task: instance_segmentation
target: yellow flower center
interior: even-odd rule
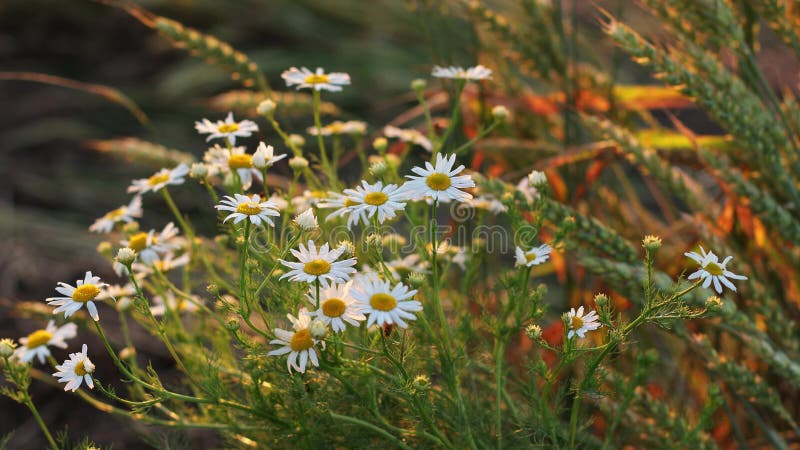
[[[371,192],[366,194],[364,198],[364,202],[370,205],[378,206],[382,205],[388,201],[388,197],[385,193],[381,192]]]
[[[341,122],[336,121],[328,125],[329,131],[333,134],[341,134],[344,129],[344,124]]]
[[[246,154],[232,154],[229,159],[229,167],[233,169],[252,168],[252,155]]]
[[[328,317],[333,317],[331,318],[339,317],[344,314],[347,306],[345,302],[338,298],[329,298],[323,302],[322,307],[323,314]]]
[[[327,191],[316,190],[310,192],[311,197],[318,199],[322,199],[327,198]]]
[[[303,329],[295,332],[291,339],[290,343],[290,347],[292,350],[297,352],[309,349],[313,346],[313,340],[310,333],[309,329]]]
[[[311,74],[306,77],[304,81],[307,84],[325,84],[329,82],[329,78],[328,75],[322,74]]]
[[[32,349],[46,344],[52,338],[52,334],[45,330],[38,330],[28,335],[26,347]]]
[[[715,263],[711,262],[710,262],[703,268],[712,275],[717,276],[722,275],[723,271],[722,267]]]
[[[141,251],[147,247],[147,241],[148,233],[143,232],[139,232],[139,233],[132,235],[129,239],[128,247],[136,251],[137,253]]]
[[[105,216],[106,219],[113,220],[117,219],[123,216],[124,216],[127,211],[127,208],[123,206],[107,213]]]
[[[396,299],[391,295],[387,293],[375,293],[370,298],[370,304],[372,308],[377,310],[384,311],[391,311],[396,307],[397,303]]]
[[[321,259],[315,259],[310,261],[304,265],[304,271],[309,274],[317,276],[328,273],[331,269],[331,265],[328,261]]]
[[[258,203],[254,202],[242,202],[237,207],[237,212],[248,215],[256,215],[261,212],[261,208]]]
[[[85,303],[92,300],[100,293],[100,289],[94,284],[87,283],[77,287],[72,295],[72,299],[77,302]]]
[[[532,261],[538,257],[538,255],[534,253],[529,253],[525,255],[526,261],[528,262]]]
[[[349,207],[354,206],[359,204],[359,203],[349,198],[346,198],[344,201],[344,205],[345,207]]]
[[[76,375],[80,376],[84,376],[88,373],[85,367],[84,361],[82,360],[75,365],[75,369],[74,370]]]
[[[446,175],[442,173],[433,173],[426,178],[426,182],[427,186],[434,190],[442,191],[445,190],[451,186],[451,182],[450,178]]]
[[[148,185],[152,187],[165,182],[169,180],[170,176],[169,172],[165,173],[162,173],[156,174],[148,178]]]
[[[571,326],[573,330],[577,330],[581,328],[584,324],[584,322],[582,318],[576,315],[571,318]]]
[[[225,123],[227,124],[219,125],[218,128],[218,132],[221,133],[231,133],[235,132],[239,130],[239,126],[237,123],[233,123],[229,124]]]

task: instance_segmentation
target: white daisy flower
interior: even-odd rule
[[[582,305],[577,311],[573,307],[568,314],[568,318],[570,319],[569,330],[567,336],[568,340],[576,335],[581,338],[585,338],[585,332],[595,330],[601,326],[599,322],[599,317],[595,311],[592,311],[584,315],[584,309]]]
[[[329,197],[317,204],[318,208],[326,209],[331,208],[336,208],[336,210],[328,214],[326,221],[332,220],[338,217],[347,217],[347,223],[349,228],[355,225],[360,221],[367,222],[366,213],[363,208],[356,208],[362,205],[356,201],[350,196],[334,192],[328,192]]]
[[[345,189],[342,193],[358,205],[349,206],[350,212],[361,216],[365,225],[370,225],[369,219],[373,218],[377,214],[379,223],[384,223],[386,220],[394,218],[396,211],[403,211],[405,208],[405,197],[402,190],[392,183],[385,186],[380,180],[371,185],[366,181],[362,181],[362,185],[358,186],[354,189]]]
[[[138,280],[152,274],[157,270],[162,273],[166,273],[176,268],[187,265],[190,261],[190,257],[189,253],[185,253],[177,257],[170,251],[147,264],[139,263],[133,263],[132,268]]]
[[[88,349],[87,345],[83,344],[81,353],[73,353],[69,355],[69,359],[65,361],[62,365],[56,365],[57,372],[52,375],[57,378],[59,383],[67,383],[64,389],[66,391],[70,390],[74,392],[80,387],[84,380],[90,389],[93,389],[94,385],[91,375],[95,371],[95,366],[88,357],[87,353]]]
[[[359,322],[366,319],[356,304],[356,300],[349,294],[352,284],[352,280],[344,284],[338,284],[332,283],[329,287],[320,290],[319,306],[317,310],[309,313],[310,316],[315,317],[329,325],[334,332],[343,332],[346,328],[346,323],[358,328]],[[312,304],[316,304],[315,292],[310,292],[307,297]]]
[[[182,163],[172,169],[161,169],[153,175],[148,178],[132,180],[132,185],[128,187],[127,192],[143,194],[147,192],[156,192],[168,185],[179,185],[184,183],[185,177],[189,172],[189,168],[186,164]]]
[[[482,65],[471,67],[466,69],[466,70],[461,67],[452,66],[448,67],[435,66],[432,72],[432,76],[439,78],[443,78],[469,80],[480,80],[491,79],[492,70]]]
[[[97,300],[116,299],[115,307],[120,311],[127,310],[132,304],[137,291],[130,282],[124,285],[114,284],[116,285],[109,285],[97,296]]]
[[[527,251],[518,246],[516,248],[516,266],[525,266],[530,267],[544,263],[550,256],[552,249],[549,245],[545,244],[537,247],[534,247]]]
[[[295,212],[299,214],[325,200],[328,194],[323,191],[315,191],[305,190],[302,195],[296,196],[291,199],[291,204]]]
[[[364,277],[359,279],[359,284],[354,287],[352,293],[362,313],[368,314],[367,326],[377,325],[381,326],[395,324],[402,328],[408,328],[407,320],[416,320],[416,316],[412,312],[422,311],[422,304],[418,301],[410,299],[416,294],[418,290],[411,290],[403,284],[399,283],[392,287],[388,281],[378,279],[374,277],[368,278]]]
[[[99,233],[107,233],[111,232],[117,223],[128,223],[132,221],[136,218],[140,218],[143,213],[141,195],[136,195],[127,206],[122,206],[107,213],[103,216],[99,218],[89,227],[89,231]]]
[[[699,269],[687,277],[688,280],[694,280],[699,278],[703,280],[702,287],[707,288],[713,283],[715,291],[721,294],[723,291],[722,285],[735,292],[737,290],[735,286],[729,279],[744,280],[748,277],[736,274],[726,269],[727,263],[734,257],[728,256],[720,263],[717,255],[712,252],[707,252],[700,246],[700,253],[692,252],[687,252],[683,254],[701,265]]]
[[[239,194],[234,194],[234,196],[225,196],[223,200],[215,208],[222,211],[232,211],[222,222],[226,222],[233,217],[235,225],[244,220],[249,220],[253,225],[260,226],[262,222],[271,226],[275,226],[270,216],[277,217],[280,215],[275,205],[269,201],[261,201],[261,197],[257,194],[250,196]]]
[[[199,134],[209,134],[206,140],[207,142],[215,138],[220,138],[227,139],[231,145],[235,145],[236,137],[249,137],[254,132],[258,132],[258,127],[255,122],[248,120],[243,120],[240,122],[236,122],[233,117],[232,112],[229,113],[224,121],[220,120],[213,122],[205,118],[200,121],[195,122],[195,128]]]
[[[287,367],[291,375],[293,369],[303,374],[309,361],[315,366],[319,368],[319,361],[314,346],[319,343],[324,350],[325,342],[314,339],[310,330],[311,318],[306,309],[301,307],[297,318],[287,313],[287,318],[291,321],[294,331],[288,331],[276,328],[274,331],[277,339],[271,340],[269,344],[281,345],[282,347],[268,353],[269,356],[277,356],[288,354],[287,361]]]
[[[275,155],[274,153],[274,149],[272,145],[267,145],[261,141],[256,151],[252,157],[252,165],[257,169],[265,169],[270,167],[279,161],[287,157],[287,154]]]
[[[278,193],[273,193],[268,200],[273,203],[278,211],[281,211],[285,209],[289,206],[289,202],[282,196],[277,194]]]
[[[352,258],[336,261],[345,249],[341,247],[330,251],[328,243],[324,244],[318,251],[313,240],[309,240],[307,249],[302,243],[299,250],[291,249],[292,254],[300,261],[292,262],[279,260],[283,265],[291,269],[280,278],[288,278],[292,281],[313,283],[318,279],[325,287],[329,282],[343,283],[349,280],[350,276],[355,270],[356,259]]]
[[[183,298],[178,299],[173,291],[166,291],[166,302],[163,296],[154,296],[153,299],[154,305],[150,306],[151,313],[156,317],[163,316],[167,310],[175,311],[179,313],[185,312],[188,313],[195,313],[199,308],[195,302],[189,301]],[[192,299],[198,302],[201,300],[197,297],[192,295]]]
[[[83,280],[77,280],[75,287],[63,282],[59,282],[55,290],[65,297],[51,297],[46,299],[47,303],[52,306],[59,306],[52,312],[56,314],[63,311],[65,312],[65,318],[70,316],[80,309],[85,305],[90,315],[96,322],[100,319],[94,301],[101,293],[108,284],[102,283],[99,277],[93,276],[91,271],[87,271]]]
[[[51,355],[48,346],[53,346],[61,348],[67,348],[66,339],[74,338],[77,334],[77,325],[73,323],[68,323],[60,327],[56,327],[54,321],[50,320],[47,324],[46,328],[35,331],[25,337],[19,339],[21,346],[15,350],[14,357],[24,363],[30,362],[33,358],[37,358],[40,363],[45,363],[45,358]]]
[[[456,209],[467,208],[483,209],[490,212],[495,215],[506,212],[508,208],[503,203],[494,196],[490,194],[484,194],[460,204]]]
[[[281,76],[286,82],[287,86],[297,85],[297,89],[308,88],[317,90],[342,91],[342,85],[350,85],[350,76],[346,73],[333,73],[325,74],[323,69],[318,67],[315,73],[304,67],[298,70],[295,66],[288,70],[283,72]]]
[[[367,124],[362,121],[354,121],[354,120],[343,122],[338,120],[321,127],[320,131],[322,136],[339,135],[362,135],[366,134]],[[317,127],[307,127],[307,133],[314,136],[317,136]]]
[[[401,258],[396,259],[386,262],[386,266],[395,278],[399,279],[412,272],[424,273],[428,273],[429,263],[428,261],[421,261],[419,254],[414,253]]]
[[[225,184],[232,184],[232,177],[234,170],[239,178],[243,189],[246,190],[250,188],[254,178],[263,183],[261,171],[256,168],[254,164],[254,155],[247,154],[244,146],[240,146],[227,148],[216,145],[208,149],[204,156],[204,160],[209,166],[209,176],[223,175]],[[263,159],[266,161],[266,151]]]
[[[435,167],[428,161],[425,168],[413,167],[412,171],[419,176],[407,175],[410,180],[404,184],[402,188],[409,198],[419,200],[428,197],[443,202],[454,200],[462,202],[471,199],[472,195],[460,189],[475,187],[475,184],[469,175],[456,176],[464,169],[463,164],[454,169],[452,169],[457,155],[453,154],[448,157],[440,153],[437,158]]]
[[[397,138],[404,142],[409,142],[420,146],[431,153],[432,150],[432,143],[424,134],[417,130],[413,129],[403,129],[389,125],[383,130],[385,136],[389,138]]]
[[[159,254],[163,254],[173,250],[177,250],[180,246],[177,242],[178,239],[179,229],[170,221],[159,234],[154,229],[147,232],[139,232],[132,235],[127,239],[120,242],[123,246],[136,250],[137,261],[150,265],[154,260],[159,259]]]

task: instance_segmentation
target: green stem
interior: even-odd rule
[[[39,426],[44,434],[48,442],[53,449],[57,449],[59,448],[56,442],[34,404],[26,387],[23,391],[22,388],[20,391],[23,395],[22,401],[30,411]],[[9,364],[8,360],[6,360],[6,364]]]
[[[325,172],[331,182],[335,185],[336,181],[335,172],[332,171],[328,158],[321,130],[322,128],[320,113],[321,94],[319,90],[313,89],[313,114],[317,140],[323,171]]]
[[[457,80],[456,94],[455,96],[453,110],[448,127],[432,153],[432,161],[435,161],[436,156],[443,148],[447,140],[454,130],[458,121],[461,105],[461,95],[466,84],[465,80]]]
[[[370,430],[386,438],[399,447],[404,449],[411,450],[411,448],[395,436],[383,429],[371,423],[350,416],[342,415],[330,412],[330,416],[334,419],[350,423]]]
[[[176,218],[184,232],[189,240],[190,244],[193,242],[194,233],[192,228],[189,225],[184,219],[172,198],[166,186],[161,190],[164,198],[169,208],[173,214]]]

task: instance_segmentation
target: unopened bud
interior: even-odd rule
[[[547,177],[544,172],[540,171],[534,170],[528,176],[529,181],[532,186],[539,187],[548,184]]]
[[[426,282],[426,278],[424,274],[417,272],[411,272],[407,277],[408,284],[415,288],[419,288],[423,286]]]
[[[384,137],[379,137],[374,140],[372,144],[374,149],[380,153],[383,153],[386,149],[388,145],[388,140]]]
[[[14,352],[17,346],[15,342],[9,338],[4,338],[0,340],[0,357],[7,358],[11,356]]]
[[[271,99],[267,99],[259,103],[257,107],[257,112],[262,115],[268,117],[272,116],[277,106],[275,102]]]
[[[420,393],[427,391],[430,388],[431,384],[429,377],[425,375],[417,375],[412,382],[412,387]]]
[[[125,224],[122,228],[122,232],[127,235],[133,234],[137,233],[140,229],[140,224],[136,221],[132,221],[130,222]]]
[[[416,92],[423,92],[427,87],[427,81],[424,79],[417,78],[419,79],[414,79],[411,83],[411,89]]]
[[[493,108],[491,112],[493,117],[498,121],[506,121],[509,115],[509,111],[504,105],[498,105]]]
[[[660,248],[662,244],[662,241],[660,237],[653,235],[646,235],[642,242],[643,247],[649,251],[654,251]]]
[[[380,177],[386,174],[389,168],[389,166],[385,160],[374,161],[370,166],[369,170],[375,177]]]
[[[706,299],[705,304],[705,308],[709,311],[718,311],[722,309],[723,303],[719,297],[715,296],[711,296]]]
[[[122,349],[119,353],[119,358],[122,360],[129,360],[134,359],[137,353],[134,347],[129,346]]]
[[[535,324],[528,324],[525,329],[525,333],[530,339],[535,340],[539,339],[540,338],[542,334],[542,330],[540,326]]]
[[[98,245],[96,249],[98,253],[102,255],[107,257],[111,257],[112,255],[112,250],[113,248],[111,243],[107,241],[103,241],[98,244]]]
[[[297,156],[289,159],[288,163],[291,168],[296,171],[302,170],[309,167],[309,163],[307,159],[301,156]]]
[[[118,250],[116,257],[116,261],[125,266],[130,266],[134,261],[136,257],[136,251],[132,249],[127,247],[123,247]]]
[[[204,179],[208,173],[208,169],[206,165],[202,163],[195,163],[191,166],[189,174],[191,178],[200,179]]]
[[[292,146],[295,147],[299,148],[304,146],[306,142],[304,137],[298,134],[291,134],[289,137],[289,141]]]
[[[603,308],[610,304],[610,300],[608,296],[602,293],[598,293],[594,298],[594,301],[598,308]]]
[[[321,319],[316,319],[310,324],[309,329],[311,335],[313,339],[318,340],[322,340],[327,336],[328,332],[328,328],[324,321],[320,320]]]
[[[219,293],[219,287],[216,283],[211,283],[206,286],[206,291],[212,295],[216,297]]]
[[[346,240],[339,243],[338,248],[343,249],[342,255],[346,258],[354,257],[356,248],[353,242],[348,240]]]

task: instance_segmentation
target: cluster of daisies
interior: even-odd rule
[[[121,247],[113,267],[118,276],[135,280],[183,266],[190,262],[190,246],[171,222],[160,230],[140,231],[137,220],[142,217],[142,195],[161,191],[169,202],[168,186],[182,185],[188,175],[208,182],[214,178],[239,191],[225,197],[214,207],[225,214],[223,221],[252,227],[274,227],[283,210],[295,210],[294,222],[302,232],[318,229],[316,210],[329,210],[326,220],[344,219],[349,226],[381,224],[396,219],[410,201],[425,201],[432,204],[454,202],[464,207],[481,208],[499,214],[506,211],[506,205],[490,195],[475,197],[467,190],[475,187],[475,182],[456,161],[456,155],[439,153],[423,166],[413,167],[401,185],[363,182],[340,192],[304,192],[288,201],[276,193],[268,198],[246,192],[255,182],[264,183],[269,169],[288,155],[276,153],[273,147],[261,141],[252,155],[242,146],[236,146],[237,139],[250,137],[259,127],[250,120],[236,121],[230,112],[224,120],[213,121],[204,119],[195,123],[195,129],[209,140],[220,139],[224,145],[216,144],[207,150],[201,163],[162,169],[147,178],[134,180],[127,192],[134,194],[130,202],[98,218],[89,228],[91,232],[106,233],[122,230]],[[334,248],[328,244],[309,240],[290,250],[295,260],[278,260],[288,270],[279,278],[307,285],[306,303],[296,315],[286,314],[292,329],[274,329],[275,337],[270,343],[280,347],[268,353],[273,356],[287,355],[287,370],[305,372],[308,365],[319,366],[318,349],[324,350],[327,333],[344,333],[348,327],[408,327],[424,306],[413,298],[418,292],[400,281],[406,273],[428,274],[429,262],[414,253],[385,263],[378,271],[363,263],[357,272],[357,261],[347,243]],[[95,301],[114,300],[119,310],[131,304],[135,291],[131,284],[110,285],[88,272],[73,285],[61,282],[55,289],[60,295],[45,300],[67,319],[85,306],[94,321],[100,320]],[[12,357],[22,363],[52,359],[50,347],[67,348],[67,340],[77,336],[77,326],[70,322],[59,327],[51,320],[46,327],[21,338]],[[685,253],[700,267],[687,278],[701,280],[704,288],[712,286],[720,294],[723,286],[735,291],[732,280],[747,279],[726,269],[731,257],[720,261],[717,255],[700,247],[700,252]],[[347,73],[325,73],[323,69],[292,68],[281,75],[289,86],[336,92],[351,82]],[[73,353],[60,365],[55,365],[57,381],[66,383],[65,390],[77,390],[84,381],[92,389],[94,368],[84,343],[80,353]],[[580,308],[568,311],[568,340],[601,327],[597,313]],[[188,302],[169,291],[152,297],[151,314],[162,315],[168,310],[192,312],[201,299]],[[553,250],[548,244],[529,248],[515,247],[516,266],[527,268],[547,262]],[[435,67],[432,76],[467,81],[490,79],[492,70],[478,66],[466,69]],[[337,122],[308,130],[309,134],[364,136],[367,124],[357,121]],[[383,139],[392,138],[433,151],[432,141],[420,131],[386,126]],[[534,202],[547,181],[545,173],[534,171],[520,181],[516,188],[527,201]],[[426,251],[452,255],[452,261],[463,268],[467,251],[444,242]],[[308,167],[308,161],[299,155],[288,160],[291,168]],[[398,235],[386,235],[383,243],[406,245],[406,239]],[[388,162],[394,155],[381,156]]]

